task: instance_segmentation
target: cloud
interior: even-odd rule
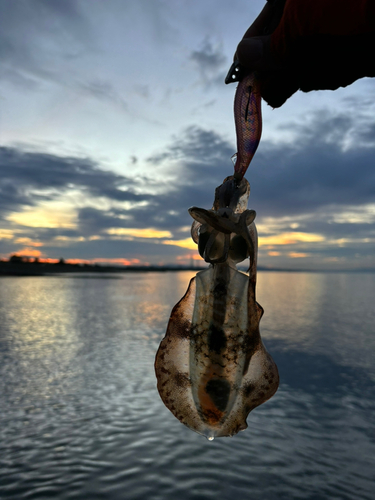
[[[148,84],[138,84],[140,83],[133,85],[134,92],[142,98],[145,99],[149,99],[151,94],[150,87]]]
[[[322,117],[317,112],[296,131],[296,138],[292,144],[262,142],[247,173],[252,187],[250,202],[264,217],[298,216],[329,208],[331,214],[341,211],[345,207],[358,207],[375,201],[375,171],[374,167],[375,150],[374,121],[364,120],[358,124],[343,115],[326,115]],[[176,174],[172,184],[178,191],[179,200],[186,202],[189,197],[207,205],[213,198],[214,189],[226,175],[230,175],[233,169],[230,159],[235,147],[228,141],[212,130],[203,130],[198,127],[189,127],[164,150],[148,158],[148,163],[169,169],[170,175]],[[352,141],[348,148],[344,139],[346,135],[351,135]],[[166,202],[179,203],[173,197],[173,190],[171,196]]]
[[[191,126],[175,136],[167,147],[148,158],[146,162],[165,174],[163,183],[155,183],[155,179],[134,179],[105,170],[96,162],[87,158],[66,158],[34,152],[25,152],[15,148],[0,148],[0,214],[18,213],[28,207],[40,207],[53,202],[74,190],[80,193],[81,203],[74,207],[77,224],[73,227],[35,227],[32,232],[27,228],[16,236],[43,242],[51,251],[62,245],[69,251],[67,257],[73,258],[72,252],[88,252],[87,256],[79,254],[83,258],[99,258],[102,250],[105,257],[120,258],[120,248],[131,253],[125,257],[137,258],[137,249],[142,255],[174,258],[184,252],[191,251],[189,231],[191,220],[186,208],[194,205],[210,209],[214,198],[214,190],[233,169],[230,158],[234,151],[232,143],[213,131]],[[287,259],[302,262],[348,262],[356,254],[365,262],[372,263],[375,245],[375,177],[374,164],[375,148],[372,135],[375,123],[369,117],[357,122],[339,114],[325,115],[324,124],[313,114],[296,132],[296,140],[288,145],[263,141],[248,172],[252,187],[249,206],[257,211],[257,222],[260,231],[261,259]],[[8,232],[2,246],[10,248],[11,242]],[[344,138],[349,135],[353,139],[350,143]],[[106,204],[94,202],[105,198]],[[14,222],[21,219],[13,216]]]
[[[60,236],[75,238],[82,236],[102,235],[112,228],[134,228],[148,230],[149,235],[151,228],[170,237],[170,231],[178,230],[183,226],[190,225],[191,221],[187,211],[192,197],[187,194],[195,189],[192,184],[186,192],[182,183],[167,185],[164,192],[159,188],[157,194],[149,194],[155,187],[155,182],[145,177],[134,179],[103,169],[93,160],[86,158],[60,157],[56,155],[34,152],[26,152],[17,148],[4,147],[0,149],[0,217],[13,228],[22,226],[22,236],[38,238],[46,242]]]
[[[224,79],[224,75],[223,68],[227,61],[227,59],[223,51],[223,47],[218,43],[214,44],[209,38],[205,38],[198,49],[194,50],[190,53],[190,60],[194,62],[197,66],[203,83],[206,85],[214,83],[215,84],[220,83],[222,86]]]
[[[45,80],[59,82],[56,73],[60,73],[58,65],[62,60],[76,55],[93,44],[93,40],[88,23],[80,11],[78,3],[73,0],[67,0],[63,2],[56,0],[20,0],[16,2],[2,2],[0,38],[1,55],[6,71],[2,73],[2,77],[27,89],[31,86],[37,89],[40,85],[40,80]]]
[[[195,61],[202,70],[216,70],[222,66],[226,59],[221,50],[219,46],[214,46],[212,42],[207,37],[201,44],[200,49],[193,51],[190,56],[191,60]]]
[[[318,254],[330,260],[336,256],[347,259],[355,252],[373,263],[375,251],[375,176],[374,163],[375,153],[373,117],[362,115],[329,114],[317,112],[306,118],[305,124],[297,129],[294,124],[296,138],[292,144],[279,144],[263,141],[247,174],[252,186],[249,207],[254,208],[258,214],[256,221],[262,229],[261,245],[272,250],[275,257],[281,247],[286,256],[301,261],[303,256],[308,263],[310,255]],[[178,201],[171,195],[166,202],[181,209],[183,204],[209,208],[213,200],[214,189],[232,170],[229,158],[233,151],[231,144],[215,132],[191,126],[165,150],[151,157],[147,161],[178,171],[177,186]]]
[[[42,200],[53,200],[60,196],[63,191],[72,190],[76,188],[93,197],[103,197],[117,201],[142,202],[152,197],[147,194],[140,194],[135,191],[136,183],[133,179],[102,169],[92,160],[85,158],[60,157],[55,155],[33,152],[26,152],[16,148],[0,147],[0,215],[13,210],[19,209],[23,206],[34,206]]]
[[[262,143],[247,175],[250,179],[254,194],[252,199],[264,215],[311,213],[322,207],[330,206],[343,207],[349,205],[362,205],[373,201],[375,193],[375,172],[374,168],[375,146],[371,134],[374,124],[365,119],[358,124],[344,115],[336,115],[319,117],[315,115],[300,129],[293,144],[281,145]],[[351,142],[347,146],[345,138],[351,134]]]
[[[91,207],[84,207],[78,210],[78,218],[79,232],[85,235],[100,234],[106,230],[112,227],[122,227],[126,224],[125,220],[118,217],[109,211],[107,210],[102,210]]]
[[[85,5],[71,0],[62,1],[56,0],[20,0],[16,5],[12,2],[2,3],[2,25],[0,33],[0,53],[5,64],[1,76],[4,81],[21,88],[23,92],[45,92],[47,87],[50,92],[57,92],[57,99],[61,99],[61,87],[64,92],[64,98],[68,103],[71,94],[90,97],[102,102],[109,103],[117,109],[129,112],[128,103],[109,76],[103,77],[90,63],[90,56],[100,57],[102,49],[98,48],[98,42],[93,35],[90,19]],[[96,15],[100,17],[100,9],[97,5]],[[80,65],[75,63],[79,57]],[[41,99],[42,93],[36,99]]]
[[[112,84],[107,81],[101,80],[96,80],[96,81],[76,83],[76,88],[84,93],[84,94],[89,95],[99,100],[106,101],[112,104],[116,107],[122,108],[124,111],[128,111],[128,104],[120,94],[113,86]]]
[[[301,127],[294,142],[290,144],[274,144],[263,141],[247,174],[252,186],[250,202],[264,216],[279,217],[314,213],[330,206],[330,212],[338,211],[348,206],[360,206],[374,201],[375,189],[375,172],[374,166],[375,147],[372,143],[372,131],[375,124],[365,121],[361,125],[361,139],[354,140],[350,148],[345,148],[343,143],[336,141],[333,136],[345,136],[354,126],[353,122],[340,115],[327,116],[323,120],[314,115],[305,126]],[[154,155],[147,160],[150,164],[167,166],[177,173],[176,185],[180,187],[179,198],[185,203],[187,195],[207,204],[207,200],[212,200],[214,189],[224,177],[232,172],[232,166],[229,158],[234,152],[233,145],[213,131],[203,130],[197,127],[190,127],[164,151]]]
[[[86,158],[65,157],[7,147],[0,148],[0,213],[14,231],[13,247],[16,238],[27,238],[44,243],[43,252],[53,251],[55,256],[58,248],[70,249],[68,257],[73,258],[72,249],[82,252],[89,248],[104,249],[103,242],[118,247],[117,241],[137,240],[144,255],[180,255],[179,240],[174,247],[172,236],[178,240],[189,237],[189,227],[192,221],[186,209],[193,204],[205,206],[208,198],[213,203],[213,193],[222,157],[229,156],[229,146],[223,143],[217,134],[192,127],[186,131],[155,161],[161,164],[173,162],[172,172],[174,176],[163,185],[155,185],[155,180],[146,178],[132,179],[103,169],[93,160]],[[59,204],[66,199],[68,214]],[[169,240],[168,247],[160,248],[160,243]],[[70,218],[66,223],[61,219],[60,228],[58,222],[62,216]],[[79,201],[72,204],[72,193],[75,193],[73,199]],[[107,247],[105,251],[114,257],[111,251]],[[137,244],[132,242],[131,247],[135,249]],[[158,251],[151,251],[155,244]],[[9,243],[4,248],[12,247]],[[99,201],[105,199],[105,203]]]
[[[153,165],[159,165],[168,163],[176,170],[176,162],[178,165],[178,178],[183,177],[184,181],[199,183],[211,179],[214,174],[213,182],[217,182],[218,172],[225,171],[231,173],[232,167],[232,163],[230,159],[234,152],[233,146],[216,132],[212,130],[205,130],[197,126],[191,126],[183,130],[179,137],[174,136],[170,145],[166,147],[164,151],[151,156],[146,161]]]

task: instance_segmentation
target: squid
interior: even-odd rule
[[[256,301],[257,250],[257,233],[254,221],[256,215],[255,211],[246,209],[251,187],[245,178],[240,179],[235,175],[226,178],[216,190],[214,203],[211,210],[193,207],[188,210],[193,219],[191,234],[201,256],[210,266],[193,277],[184,296],[173,308],[165,335],[156,354],[155,369],[158,390],[162,400],[175,417],[192,430],[212,440],[216,437],[232,436],[247,428],[246,418],[252,410],[272,397],[278,389],[279,379],[277,367],[260,338],[259,325],[264,310]],[[249,257],[250,263],[248,274],[238,271],[236,265]]]

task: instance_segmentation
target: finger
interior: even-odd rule
[[[272,71],[278,69],[282,66],[281,62],[276,60],[271,52],[270,43],[270,36],[264,36],[260,37],[256,37],[244,39],[240,42],[237,48],[237,53],[238,59],[243,66],[251,70],[266,71]]]
[[[242,40],[238,45],[236,53],[237,57],[241,64],[247,68],[252,69],[258,69],[258,66],[262,59],[263,55],[263,45],[262,41],[258,38],[248,38]]]
[[[243,39],[260,36],[264,34],[264,29],[269,22],[272,16],[272,9],[268,3],[266,4],[258,16],[246,32],[243,37]],[[233,59],[234,61],[239,59],[236,51]]]

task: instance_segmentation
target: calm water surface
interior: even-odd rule
[[[80,276],[0,278],[0,499],[122,499],[129,500],[252,499],[279,500],[374,499],[375,479],[375,274],[259,273],[258,299],[266,311],[261,323],[262,338],[278,365],[281,379],[280,389],[270,401],[253,411],[248,418],[249,429],[232,438],[223,438],[210,442],[181,425],[164,406],[158,396],[153,368],[154,355],[165,330],[171,308],[183,295],[194,272],[133,274],[121,276]]]

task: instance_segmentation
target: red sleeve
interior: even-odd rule
[[[375,0],[287,0],[285,4],[282,20],[274,32],[271,37],[271,51],[279,58],[285,58],[289,51],[300,38],[319,35],[332,35],[337,36],[360,35],[375,31]]]

